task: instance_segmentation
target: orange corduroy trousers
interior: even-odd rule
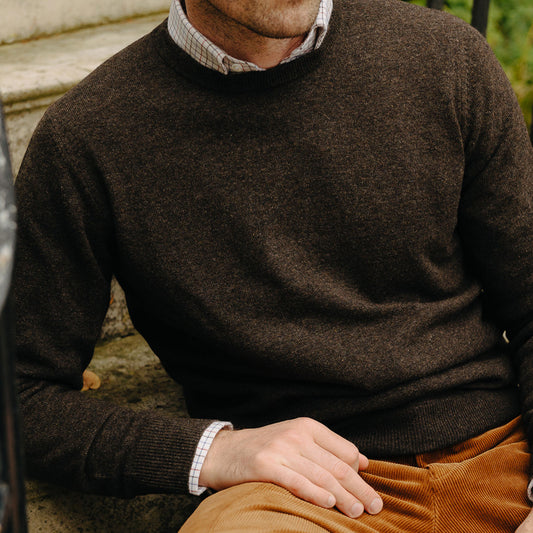
[[[243,532],[264,533],[346,533],[350,532],[375,533],[512,533],[529,513],[530,507],[526,494],[528,480],[529,452],[519,417],[506,425],[447,449],[389,461],[372,461],[362,476],[383,497],[384,509],[377,515],[364,514],[353,520],[334,509],[324,509],[299,499],[281,487],[267,483],[245,483],[219,492],[206,498],[178,533]]]

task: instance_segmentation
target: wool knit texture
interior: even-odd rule
[[[186,492],[189,469],[199,437],[213,419],[230,420],[238,429],[301,416],[311,416],[352,441],[371,459],[425,452],[453,445],[511,420],[523,406],[528,434],[533,437],[533,366],[531,313],[533,309],[533,153],[519,106],[500,67],[481,34],[449,15],[393,0],[337,0],[323,47],[299,59],[266,71],[225,76],[198,65],[171,41],[164,23],[100,67],[49,109],[34,135],[17,180],[20,230],[14,284],[18,310],[17,341],[28,470],[32,474],[86,490],[123,496],[152,492]],[[91,400],[78,392],[107,308],[112,273],[125,290],[131,317],[171,376],[183,385],[191,419],[169,419],[153,411],[137,412]],[[506,329],[512,345],[501,340]]]

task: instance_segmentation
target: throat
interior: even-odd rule
[[[185,2],[187,9],[187,17],[189,21],[196,29],[227,54],[236,59],[252,63],[261,68],[266,69],[276,66],[289,56],[306,38],[308,30],[298,35],[286,37],[271,36],[265,32],[261,32],[244,23],[240,23],[229,17],[205,0],[188,0]]]
[[[253,43],[241,47],[236,43],[227,43],[227,46],[220,46],[224,51],[235,58],[252,63],[261,68],[266,69],[274,67],[290,56],[292,52],[302,44],[304,36],[288,39],[272,39],[264,38],[264,43],[257,40]]]

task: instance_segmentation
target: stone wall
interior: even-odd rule
[[[104,24],[165,11],[169,6],[170,0],[50,0],[2,0],[0,23],[0,44],[32,39],[39,37],[67,32],[84,27]]]

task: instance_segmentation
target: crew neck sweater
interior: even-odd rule
[[[302,416],[313,417],[355,443],[368,457],[377,458],[424,452],[450,446],[502,424],[524,411],[527,433],[532,436],[531,312],[533,308],[533,155],[522,115],[508,82],[482,36],[452,16],[391,0],[336,1],[330,29],[321,48],[295,61],[266,71],[224,76],[198,65],[172,42],[164,24],[105,63],[49,109],[36,130],[17,179],[19,234],[14,282],[18,318],[16,341],[28,469],[30,474],[86,490],[120,496],[161,492],[186,492],[189,469],[199,437],[213,419],[229,420],[239,429]],[[110,279],[115,274],[125,292],[131,317],[170,375],[183,386],[191,419],[172,419],[153,411],[135,412],[81,395],[81,374],[90,360],[108,304]],[[501,339],[505,329],[512,345]]]

